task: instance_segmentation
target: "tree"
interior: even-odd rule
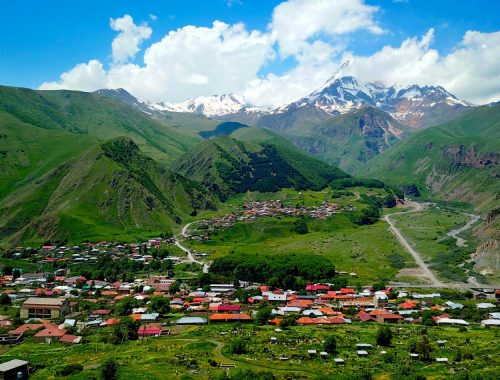
[[[423,335],[422,339],[416,344],[415,350],[419,355],[420,360],[425,361],[430,361],[431,359],[432,346],[431,345],[429,339],[427,335]]]
[[[107,359],[102,365],[101,372],[103,380],[117,380],[118,378],[118,363],[113,359]]]
[[[387,326],[381,326],[378,330],[377,332],[376,341],[378,345],[387,347],[391,345],[392,337],[392,333],[391,329]]]
[[[336,338],[334,335],[329,335],[325,340],[323,345],[323,349],[324,351],[332,354],[336,353],[337,349],[337,345]]]
[[[170,285],[169,289],[169,293],[173,295],[174,294],[178,293],[181,289],[181,285],[180,281],[176,280],[175,282]]]
[[[295,221],[292,229],[294,233],[295,232],[299,234],[305,234],[309,233],[307,224],[304,218],[300,218]]]
[[[232,354],[239,355],[243,354],[247,352],[246,342],[242,339],[238,338],[232,341],[229,346],[229,350]]]
[[[115,305],[114,309],[115,313],[121,316],[125,316],[131,314],[133,308],[138,307],[140,304],[138,300],[131,296],[128,296],[118,301]]]
[[[8,306],[12,304],[12,302],[10,298],[6,293],[2,293],[0,296],[0,305],[3,306]]]
[[[13,267],[8,265],[7,265],[3,267],[3,275],[5,276],[12,275],[13,273]]]
[[[260,309],[257,313],[255,319],[256,323],[260,325],[264,325],[267,324],[272,314],[272,307],[267,307]]]
[[[160,317],[163,317],[167,315],[170,311],[170,302],[167,298],[160,296],[154,296],[156,297],[152,297],[148,304],[148,310],[151,312],[155,312],[159,313]]]

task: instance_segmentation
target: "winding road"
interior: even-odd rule
[[[390,225],[390,231],[396,236],[399,241],[403,246],[411,255],[415,261],[429,281],[431,286],[438,287],[442,287],[443,283],[439,280],[436,277],[433,273],[429,268],[422,258],[421,254],[414,249],[402,234],[400,230],[396,227],[394,223],[391,219],[391,216],[419,212],[424,208],[424,204],[417,203],[412,201],[407,202],[414,206],[414,209],[410,211],[399,212],[386,215],[383,219]]]
[[[428,279],[429,284],[418,286],[421,287],[438,287],[464,289],[468,289],[472,287],[490,287],[486,285],[478,283],[475,277],[468,277],[468,283],[455,283],[457,282],[444,283],[439,280],[430,269],[423,259],[421,254],[412,247],[395,224],[391,217],[396,215],[414,213],[422,211],[428,203],[423,203],[423,204],[412,201],[407,201],[408,204],[414,207],[413,210],[393,213],[385,216],[384,219],[390,226],[390,230],[397,238],[401,244],[411,255],[422,271],[424,276]],[[462,247],[466,246],[465,240],[458,235],[472,227],[480,218],[480,216],[467,213],[462,214],[469,216],[470,220],[462,227],[449,231],[446,235],[455,238],[457,246]],[[408,287],[411,284],[401,284]]]
[[[183,262],[195,263],[201,265],[202,265],[202,273],[208,273],[209,268],[209,264],[195,259],[191,250],[182,244],[182,239],[187,237],[187,232],[190,226],[197,222],[191,222],[184,225],[178,237],[174,235],[174,245],[181,249],[182,251],[186,252],[187,256],[187,260]]]

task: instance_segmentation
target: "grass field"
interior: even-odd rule
[[[471,230],[463,232],[460,236],[466,240],[466,247],[458,247],[455,239],[447,235],[450,231],[463,226],[469,221],[470,217],[461,213],[461,210],[458,210],[430,205],[420,212],[416,213],[396,215],[392,217],[398,227],[406,238],[433,268],[444,279],[463,281],[467,281],[466,269],[472,265],[464,263],[475,250],[476,242]]]
[[[27,359],[37,368],[31,379],[58,379],[57,371],[69,364],[82,364],[85,370],[67,379],[84,379],[99,378],[99,366],[106,358],[115,358],[119,363],[119,379],[213,379],[224,374],[226,370],[211,366],[209,361],[213,360],[218,363],[234,363],[237,367],[228,371],[232,374],[243,369],[272,372],[277,379],[312,379],[341,378],[347,375],[362,377],[366,373],[372,374],[374,379],[412,379],[416,374],[425,376],[429,379],[452,379],[454,374],[482,375],[487,379],[499,378],[500,358],[495,353],[500,349],[499,330],[470,327],[468,332],[460,332],[454,327],[424,327],[408,325],[392,326],[393,338],[391,347],[377,347],[375,339],[378,325],[358,324],[330,327],[292,327],[277,334],[271,326],[257,327],[250,325],[211,325],[202,327],[174,328],[172,336],[125,343],[117,346],[101,343],[90,343],[78,346],[46,345],[28,341],[12,348],[0,356],[2,361],[14,358]],[[439,364],[434,361],[425,363],[409,360],[410,345],[421,339],[423,335],[428,335],[432,350],[431,358],[444,357],[449,358],[450,364]],[[337,341],[337,352],[325,360],[307,355],[307,349],[322,350],[322,340],[333,334]],[[355,343],[368,343],[374,346],[367,358],[358,358],[355,348]],[[228,348],[235,339],[243,340],[246,353],[234,356]],[[472,352],[473,358],[451,364],[460,350],[462,354],[467,351]],[[345,359],[345,366],[336,366],[333,361],[334,356]],[[445,347],[437,347],[436,340],[447,340]],[[277,344],[270,344],[270,337],[277,337]],[[277,360],[282,356],[289,357],[288,361]],[[384,355],[380,354],[381,349],[388,352]]]
[[[218,232],[208,241],[202,242],[189,242],[189,245],[199,251],[209,253],[209,260],[233,253],[254,253],[287,254],[299,253],[324,256],[332,261],[338,271],[354,272],[358,274],[359,281],[363,283],[383,279],[391,279],[401,267],[412,266],[412,262],[410,257],[399,244],[388,230],[387,225],[383,222],[365,226],[354,227],[346,216],[338,215],[326,221],[308,220],[309,233],[302,236],[291,231],[295,218],[268,218],[250,222],[243,222],[236,224],[233,228]]]

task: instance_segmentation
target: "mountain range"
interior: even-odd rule
[[[418,128],[438,124],[459,115],[472,106],[470,103],[460,100],[440,86],[420,86],[416,85],[402,86],[394,85],[388,86],[379,82],[362,82],[351,76],[336,76],[329,80],[324,85],[307,96],[291,103],[272,108],[256,107],[241,94],[227,94],[197,97],[180,103],[142,103],[151,111],[185,112],[198,114],[215,118],[221,117],[235,119],[241,119],[246,117],[246,122],[253,120],[255,124],[259,118],[286,113],[299,109],[312,107],[329,115],[343,114],[367,106],[371,106],[387,112],[395,119],[411,127]],[[322,117],[329,118],[326,114]]]
[[[257,108],[239,96],[198,97],[181,105],[152,104],[140,101],[123,89],[105,89],[90,93],[71,91],[38,91],[9,87],[0,88],[0,241],[18,242],[22,241],[134,239],[140,236],[170,233],[171,228],[200,211],[215,208],[233,194],[251,190],[274,191],[283,187],[321,189],[334,179],[354,175],[383,179],[415,196],[419,193],[426,198],[465,201],[473,205],[485,218],[476,233],[481,243],[477,253],[479,265],[490,269],[498,247],[499,183],[499,104],[476,107],[460,100],[440,87],[422,86],[387,86],[377,83],[362,83],[354,78],[337,76],[308,96],[287,105],[273,109]]]

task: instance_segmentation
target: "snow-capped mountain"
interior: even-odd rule
[[[180,112],[184,112],[200,114],[209,117],[220,116],[237,113],[254,107],[242,94],[223,94],[221,95],[205,96],[201,96],[178,103],[158,103],[148,104],[148,107],[153,110],[159,111]]]
[[[472,105],[460,100],[440,86],[420,86],[416,85],[404,86],[387,86],[379,82],[362,82],[351,76],[335,77],[330,80],[321,88],[313,92],[309,95],[279,109],[280,112],[305,106],[314,106],[333,115],[338,113],[342,114],[366,106],[372,106],[390,113],[394,118],[411,126],[420,126],[422,121],[432,115],[449,109],[454,110]]]

